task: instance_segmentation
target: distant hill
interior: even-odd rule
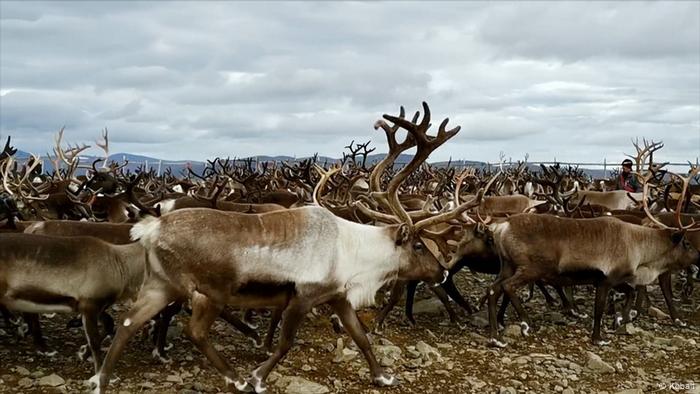
[[[123,163],[125,159],[129,162],[126,168],[132,171],[143,165],[156,169],[160,166],[161,173],[169,168],[174,174],[179,175],[184,172],[188,164],[196,172],[201,173],[206,166],[206,162],[191,160],[164,160],[152,157],[127,153],[116,153],[109,156],[110,160]],[[480,168],[486,167],[487,163],[478,161],[460,160],[432,162],[431,164],[440,167],[444,167],[448,165],[460,167],[469,166]],[[305,160],[310,157],[274,156],[261,155],[252,157],[255,162],[289,162]],[[605,172],[601,169],[580,168],[593,178],[603,178]],[[368,155],[366,164],[371,165],[378,162],[386,157],[386,153]],[[405,165],[412,159],[414,155],[402,154],[396,159],[396,165]],[[322,164],[331,164],[341,160],[338,158],[320,156],[316,160]],[[81,166],[87,166],[100,157],[94,156],[81,156]],[[22,160],[29,158],[29,153],[22,151],[17,151],[15,158]],[[532,163],[528,165],[530,171],[540,171],[540,165]],[[44,157],[44,168],[52,168],[51,164]],[[236,158],[236,162],[241,162],[248,158]],[[79,170],[79,174],[84,173]]]

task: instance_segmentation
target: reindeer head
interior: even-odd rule
[[[450,266],[446,261],[449,251],[444,237],[446,230],[440,233],[433,232],[439,226],[462,217],[464,211],[479,205],[485,189],[480,190],[474,198],[462,204],[458,204],[451,211],[425,217],[425,211],[408,213],[399,200],[399,193],[403,183],[413,172],[421,166],[432,152],[460,131],[459,125],[451,130],[445,130],[449,119],[443,119],[436,136],[431,136],[426,133],[430,127],[430,110],[427,104],[423,102],[424,116],[418,124],[419,112],[415,114],[412,121],[406,121],[403,106],[398,117],[384,114],[383,119],[375,122],[375,129],[384,129],[389,147],[389,152],[383,160],[376,164],[369,177],[370,194],[363,201],[354,203],[365,215],[375,220],[390,224],[390,230],[394,232],[396,247],[402,249],[401,253],[402,257],[398,274],[400,279],[441,282]],[[415,146],[417,152],[409,163],[388,179],[384,179],[385,172],[390,170],[401,153]],[[405,140],[399,143],[395,137],[400,128],[407,131]],[[390,121],[393,125],[386,124],[385,120]],[[383,189],[384,184],[388,185]]]

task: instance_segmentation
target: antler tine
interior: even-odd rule
[[[333,167],[328,170],[323,169],[322,167],[315,163],[313,167],[321,177],[314,190],[312,195],[314,204],[319,206],[323,206],[321,203],[321,194],[326,184],[332,176],[340,171],[343,167]]]
[[[642,169],[645,161],[649,157],[649,166],[653,165],[652,164],[653,158],[653,153],[658,150],[664,147],[663,141],[655,142],[653,140],[647,141],[644,137],[643,142],[644,148],[640,148],[638,139],[631,141],[637,152],[637,156],[625,155],[635,160],[637,171],[639,171]]]
[[[452,220],[462,215],[462,213],[469,209],[479,206],[484,195],[488,191],[495,181],[501,174],[500,171],[493,175],[485,187],[479,190],[474,198],[469,201],[463,203],[456,207],[452,210],[420,221],[415,224],[414,229],[416,233],[430,226]]]
[[[380,119],[374,123],[375,130],[381,128],[384,130],[389,147],[389,151],[384,159],[375,165],[374,169],[370,174],[369,180],[370,192],[381,192],[381,177],[388,167],[393,164],[402,152],[416,146],[416,141],[412,134],[408,133],[405,140],[400,145],[396,140],[396,133],[400,127],[396,122],[393,126],[389,126],[385,121]],[[405,118],[405,109],[401,105],[400,110],[399,119]],[[417,119],[416,115],[413,119]]]
[[[7,160],[4,164],[4,169],[2,169],[3,187],[4,191],[8,193],[10,196],[14,196],[14,194],[10,188],[8,184],[8,179],[10,171],[10,169],[14,164],[14,158],[10,157],[9,156]]]
[[[460,206],[460,200],[461,186],[464,181],[468,176],[473,175],[473,168],[465,168],[457,177],[455,181],[455,187],[453,199],[454,204],[455,208]],[[470,221],[474,221],[467,216],[462,216]]]
[[[676,210],[676,222],[679,228],[683,231],[700,231],[700,227],[696,229],[690,230],[691,228],[695,226],[695,221],[691,217],[691,223],[687,226],[683,226],[681,219],[681,214],[683,203],[685,199],[685,195],[687,192],[689,184],[693,177],[700,173],[700,165],[696,164],[696,166],[689,162],[690,168],[687,177],[682,177],[676,174],[671,175],[678,177],[682,182],[682,190],[680,195],[678,199]]]
[[[9,157],[14,155],[17,151],[18,150],[10,145],[11,141],[11,136],[8,136],[7,140],[2,152],[0,152],[0,160],[2,160]]]
[[[108,133],[108,129],[105,127],[102,131],[102,138],[104,142],[105,143],[101,143],[98,141],[96,141],[96,145],[100,148],[105,152],[105,160],[103,164],[102,168],[107,168],[107,162],[109,158],[109,148]]]

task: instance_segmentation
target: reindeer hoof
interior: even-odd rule
[[[20,338],[24,338],[28,332],[29,331],[28,326],[29,325],[23,324],[19,324],[17,327],[17,333]]]
[[[37,351],[38,354],[46,357],[51,358],[55,357],[58,353],[56,350],[52,351],[42,351],[41,350]]]
[[[521,322],[520,324],[521,330],[521,334],[526,337],[530,336],[529,335],[530,326],[529,326],[527,322]]]
[[[88,350],[88,346],[86,345],[81,345],[77,353],[77,356],[79,360],[83,361],[87,361],[89,357]]]
[[[489,346],[501,348],[505,348],[507,345],[507,343],[502,342],[495,338],[490,338],[487,344],[489,345]]]
[[[610,341],[608,340],[598,339],[594,339],[593,342],[594,345],[601,346],[606,346],[610,344]]]
[[[623,319],[622,315],[617,315],[614,320],[613,325],[613,329],[615,329],[615,330],[620,327],[623,321]]]
[[[384,328],[385,328],[383,324],[379,325],[376,325],[373,330],[374,333],[378,335],[383,335],[384,333]]]
[[[457,327],[461,330],[463,331],[467,329],[467,325],[465,324],[459,323],[461,322],[456,322]]]
[[[631,309],[629,313],[629,318],[631,319],[635,319],[638,315],[638,311],[635,309]]]
[[[162,356],[158,348],[155,348],[152,352],[152,357],[158,360],[162,363],[164,364],[168,364],[172,363],[172,359]]]
[[[677,317],[674,321],[674,324],[679,327],[687,327],[688,325],[687,323],[678,318]]]
[[[260,338],[252,337],[247,338],[252,342],[255,348],[261,348],[265,345],[264,344]]]
[[[92,394],[98,394],[101,392],[100,375],[101,374],[97,374],[93,376],[89,379],[90,380],[85,381],[85,385],[89,387],[91,391]]]
[[[172,349],[173,348],[173,344],[171,343],[167,343],[165,347],[164,346],[164,351],[168,351]]]
[[[344,331],[344,327],[340,319],[336,314],[331,314],[330,319],[334,332],[338,334],[342,333]]]
[[[579,319],[584,319],[588,318],[588,315],[585,313],[581,313],[573,309],[572,308],[569,312],[571,316],[572,316]]]
[[[264,393],[267,391],[267,387],[265,385],[261,380],[256,377],[251,377],[247,379],[242,381],[234,381],[233,384],[236,389],[240,392],[249,393]]]
[[[374,378],[373,379],[373,383],[378,386],[383,387],[387,387],[396,386],[400,383],[398,379],[391,375],[383,374],[382,374]]]

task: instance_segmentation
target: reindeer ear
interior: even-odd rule
[[[685,235],[685,232],[681,231],[674,231],[671,236],[672,241],[674,245],[678,245],[683,239]]]
[[[397,246],[402,245],[410,241],[410,231],[408,225],[404,224],[401,225],[400,225],[396,232],[395,238],[395,242]]]

